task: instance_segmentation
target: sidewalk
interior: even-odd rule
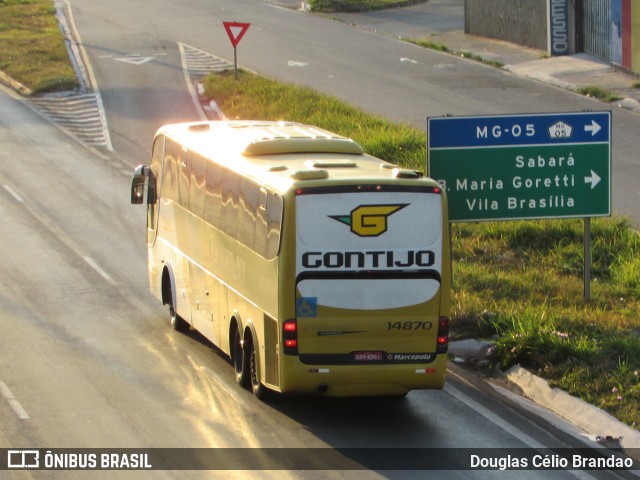
[[[436,44],[446,46],[452,54],[469,53],[488,61],[499,61],[506,70],[516,75],[573,91],[586,87],[598,87],[608,92],[618,95],[621,99],[611,103],[602,103],[611,107],[625,108],[640,113],[640,88],[633,88],[634,84],[640,84],[640,77],[623,71],[602,60],[585,53],[558,57],[548,57],[546,52],[503,41],[464,34],[464,0],[430,0],[407,7],[370,12],[348,13],[332,13],[331,17],[361,28],[405,40],[428,40]],[[271,3],[300,11],[305,2],[301,0],[265,0]]]
[[[598,87],[622,98],[608,104],[640,113],[640,88],[634,88],[633,84],[640,83],[640,78],[625,72],[598,58],[585,53],[556,57],[547,57],[545,52],[531,49],[502,41],[483,38],[466,34],[462,31],[449,31],[428,36],[433,42],[445,45],[452,51],[467,51],[486,60],[496,60],[503,64],[503,68],[517,75],[558,87],[573,91],[586,87]]]

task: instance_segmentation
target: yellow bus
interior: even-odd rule
[[[176,329],[194,328],[231,358],[238,383],[249,388],[260,398],[267,390],[337,396],[402,396],[413,389],[443,389],[447,362],[451,273],[446,195],[437,183],[416,171],[404,169],[364,153],[362,147],[354,141],[319,128],[291,122],[240,121],[171,124],[160,128],[155,136],[150,165],[137,167],[132,180],[131,203],[147,205],[148,270],[151,293],[169,308],[171,325]]]

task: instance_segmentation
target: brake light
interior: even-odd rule
[[[283,349],[285,354],[292,355],[298,355],[297,323],[295,319],[288,319],[283,324]]]
[[[445,354],[448,352],[449,332],[449,319],[445,317],[440,317],[438,325],[437,342],[436,354]]]

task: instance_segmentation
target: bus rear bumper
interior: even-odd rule
[[[313,393],[335,397],[366,396],[399,396],[407,394],[410,390],[431,389],[443,389],[445,381],[447,361],[447,354],[441,354],[432,362],[427,364],[339,365],[320,366],[316,365],[305,365],[295,358],[291,358],[287,366],[288,376],[282,380],[279,390],[284,393]]]

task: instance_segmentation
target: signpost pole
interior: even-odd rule
[[[588,301],[591,299],[591,217],[585,217],[584,220],[584,299]]]
[[[237,49],[234,45],[234,79],[238,80],[237,79],[238,77],[237,60]]]

